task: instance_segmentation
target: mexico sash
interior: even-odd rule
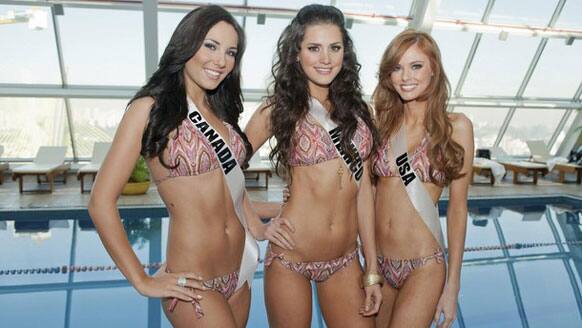
[[[327,111],[316,98],[311,97],[309,101],[309,112],[328,133],[335,147],[334,147],[340,157],[348,168],[351,175],[354,179],[358,188],[359,188],[362,176],[363,176],[364,170],[363,162],[356,147],[352,141],[350,144],[352,149],[352,153],[356,156],[352,158],[347,154],[341,146],[342,132],[335,122],[332,121]]]

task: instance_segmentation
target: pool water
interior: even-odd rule
[[[528,199],[509,202],[485,201],[474,203],[470,209],[466,245],[472,251],[467,251],[464,258],[458,316],[454,327],[582,327],[582,224],[582,201],[566,201],[546,205],[547,200]],[[161,311],[159,300],[143,298],[129,285],[118,271],[50,273],[11,275],[0,275],[0,327],[171,327]],[[35,211],[28,213],[0,212],[0,270],[49,268],[66,265],[106,266],[112,263],[84,211]],[[137,211],[127,210],[122,213],[132,246],[142,263],[163,262],[167,239],[168,218],[162,217],[160,209],[141,209]],[[262,280],[263,268],[261,264],[253,282],[251,311],[248,327],[268,327],[264,304]],[[316,303],[311,327],[326,327]],[[527,247],[531,243],[545,243],[541,246]],[[260,243],[263,256],[267,243]]]

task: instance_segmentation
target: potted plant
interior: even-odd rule
[[[145,160],[141,155],[135,165],[129,180],[122,190],[122,195],[138,195],[146,193],[150,185],[149,172],[146,165]]]

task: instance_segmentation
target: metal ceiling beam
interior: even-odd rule
[[[158,67],[158,0],[149,0],[143,2],[143,21],[145,60],[145,64],[146,82],[151,77]]]
[[[521,99],[529,83],[541,56],[547,44],[548,40],[547,38],[542,38],[535,53],[517,92],[516,97],[517,99]],[[504,121],[501,126],[496,139],[494,143],[494,147],[498,147],[501,142],[514,115],[516,108],[512,106],[509,110]],[[552,28],[554,27],[562,11],[566,0],[560,0],[557,5],[548,23],[547,27]]]
[[[408,27],[423,32],[430,33],[432,29],[440,2],[439,0],[415,0],[411,6],[410,15],[412,19],[409,23]]]
[[[53,23],[53,28],[55,39],[60,74],[62,83],[62,87],[66,87],[68,82],[64,60],[62,48],[62,44],[60,34],[60,30],[58,22],[58,15],[55,14],[54,6],[51,6],[50,11]],[[65,98],[64,100],[67,123],[74,161],[78,161],[78,153],[76,148],[76,144],[74,136],[74,129],[71,108],[70,102],[68,98]]]

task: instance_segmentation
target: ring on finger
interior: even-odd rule
[[[179,278],[178,276],[177,282],[177,286],[181,287],[185,287],[187,282],[187,278],[182,276],[180,276]]]

